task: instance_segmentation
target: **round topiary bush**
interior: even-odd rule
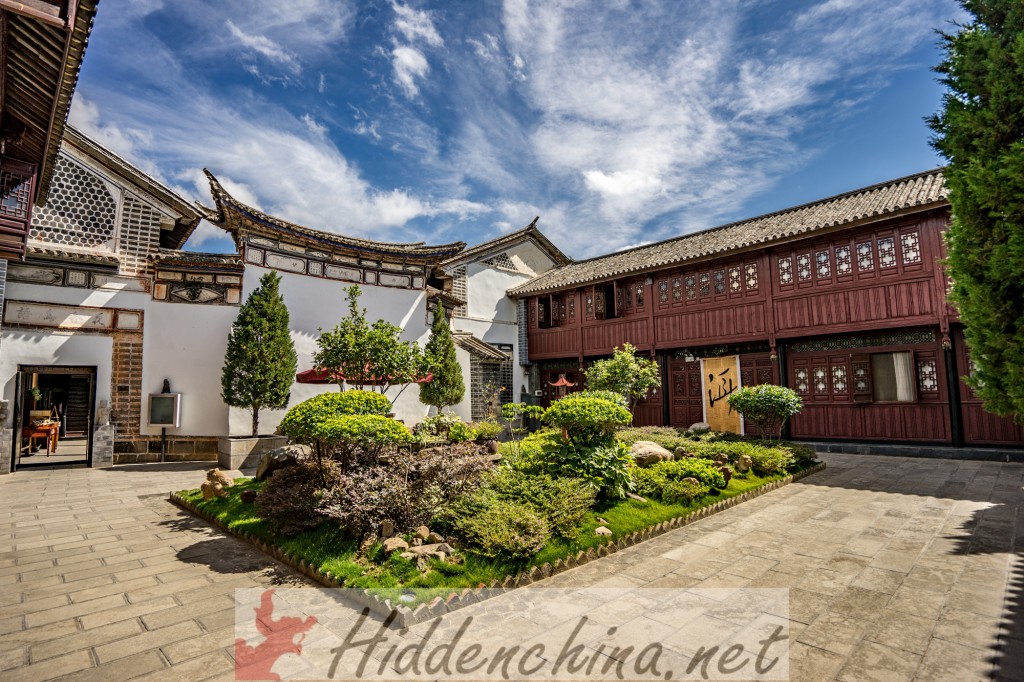
[[[768,384],[740,387],[727,398],[730,407],[756,426],[764,434],[781,438],[781,428],[787,420],[802,410],[802,400],[796,392],[786,387]]]
[[[584,394],[571,394],[556,401],[543,413],[542,420],[565,431],[570,442],[575,446],[595,445],[610,442],[616,430],[632,421],[632,414],[619,403],[600,397]]]

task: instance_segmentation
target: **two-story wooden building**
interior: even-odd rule
[[[560,267],[508,291],[519,300],[528,342],[528,360],[534,368],[531,388],[546,402],[559,375],[579,384],[583,367],[626,341],[659,360],[664,387],[636,411],[638,424],[684,426],[703,420],[728,426],[726,395],[739,386],[770,382],[789,386],[802,396],[805,409],[790,422],[792,438],[961,444],[1024,444],[1024,431],[1011,420],[987,414],[961,378],[970,372],[970,361],[955,310],[946,301],[947,281],[940,263],[950,211],[940,169],[868,187],[793,208],[648,245]]]

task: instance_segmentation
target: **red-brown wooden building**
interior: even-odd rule
[[[947,280],[940,264],[950,212],[940,169],[887,182],[779,212],[560,267],[508,292],[525,304],[520,306],[535,390],[547,401],[550,385],[561,375],[578,382],[584,367],[626,341],[657,358],[662,368],[663,388],[637,409],[637,424],[687,426],[704,419],[706,384],[700,359],[738,355],[739,384],[778,383],[791,387],[803,397],[804,410],[790,421],[791,438],[912,442],[961,445],[1021,445],[1024,431],[1011,420],[988,414],[960,377],[969,373],[969,358],[955,310],[946,303]]]

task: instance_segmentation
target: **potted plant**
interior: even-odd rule
[[[227,405],[251,410],[251,436],[220,438],[218,446],[218,465],[228,469],[256,466],[264,453],[285,445],[288,439],[282,435],[259,435],[259,415],[262,408],[282,409],[287,406],[298,360],[289,332],[289,314],[279,290],[281,278],[276,272],[268,272],[261,279],[259,287],[252,292],[240,309],[229,336],[222,377],[222,397]]]
[[[505,430],[505,425],[494,421],[485,421],[473,422],[468,425],[474,433],[477,442],[488,446],[492,453],[497,453],[498,449],[498,440]]]

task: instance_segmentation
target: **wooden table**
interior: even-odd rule
[[[38,438],[45,438],[47,447],[46,453],[47,457],[53,452],[55,453],[57,449],[59,434],[59,423],[52,423],[54,424],[31,426],[27,426],[22,429],[22,438],[28,437],[30,442],[30,453],[34,448],[34,441]]]

